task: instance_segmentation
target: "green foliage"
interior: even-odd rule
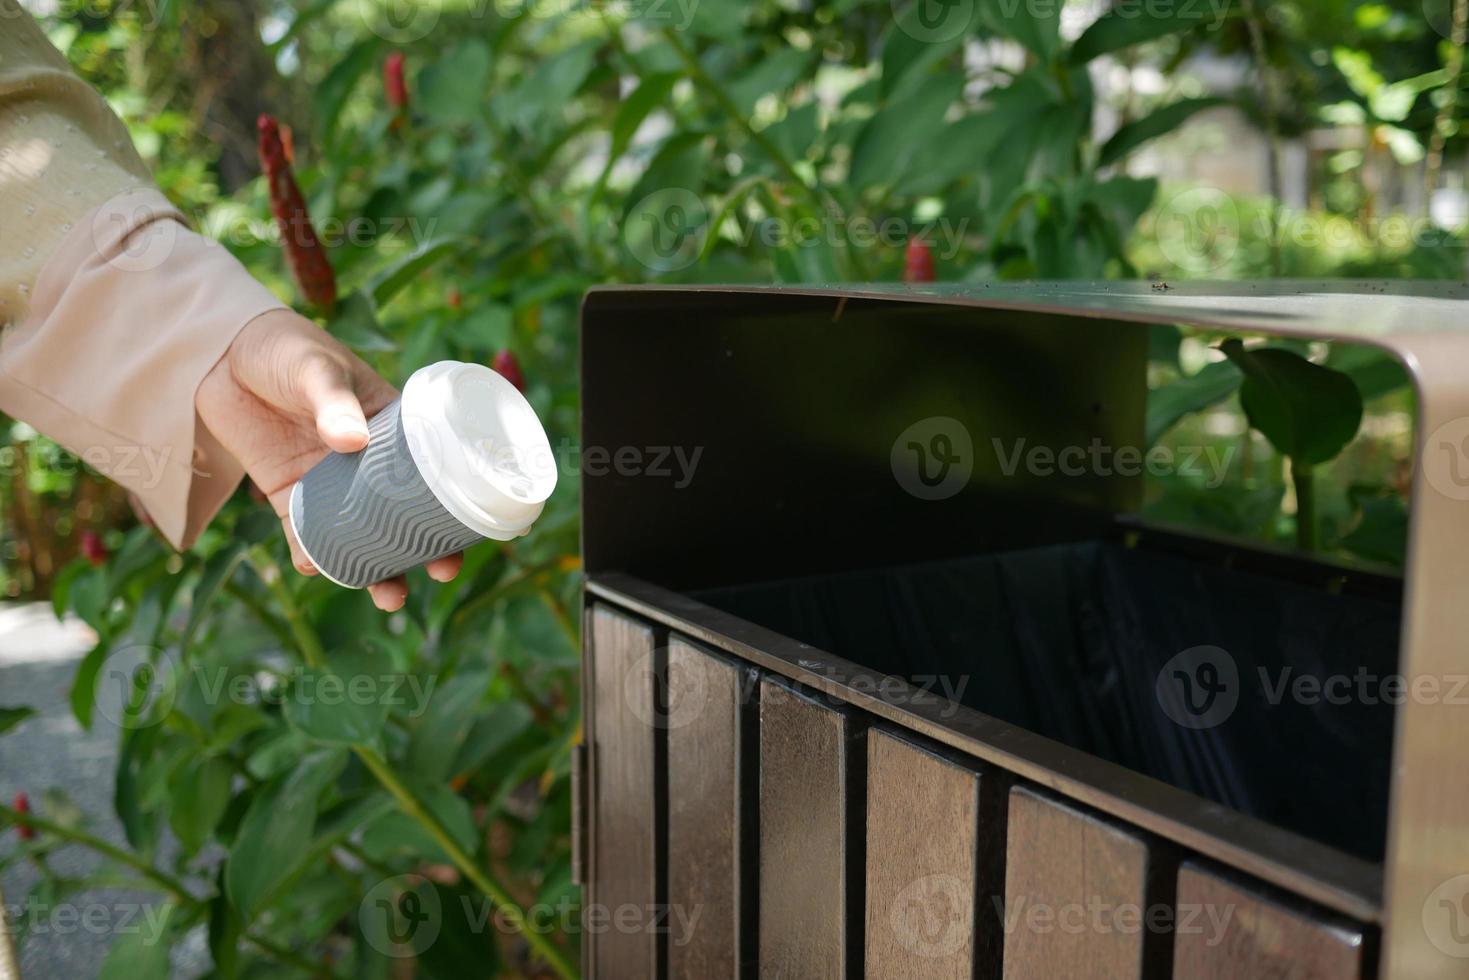
[[[1247,350],[1238,339],[1227,340],[1221,349],[1245,376],[1240,399],[1251,425],[1260,430],[1276,449],[1300,465],[1313,466],[1331,460],[1354,438],[1362,421],[1363,401],[1354,381],[1346,374],[1314,364],[1294,351],[1270,348]]]

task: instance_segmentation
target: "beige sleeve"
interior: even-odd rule
[[[99,95],[79,79],[15,0],[0,0],[0,330],[0,410],[33,426],[139,497],[160,530],[175,547],[188,547],[237,486],[243,471],[196,419],[194,401],[198,385],[250,319],[285,305],[255,280],[223,247],[189,230],[183,215],[158,192],[122,125]]]

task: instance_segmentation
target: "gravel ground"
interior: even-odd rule
[[[0,739],[0,799],[8,803],[23,789],[38,809],[46,787],[60,787],[86,815],[88,830],[109,841],[123,845],[123,832],[111,809],[118,730],[107,718],[118,713],[101,703],[91,732],[83,731],[72,715],[68,697],[76,664],[93,645],[91,631],[81,622],[58,623],[46,604],[0,604],[0,705],[30,705],[39,713]],[[71,896],[64,903],[46,909],[27,900],[40,875],[31,864],[9,868],[0,876],[7,916],[22,915],[32,931],[19,955],[24,980],[83,980],[97,975],[115,933],[122,928],[148,930],[147,903],[157,896],[114,891],[97,891]],[[202,935],[191,935],[174,957],[175,976],[190,977],[206,972],[209,962]],[[98,864],[92,854],[72,846],[55,853],[47,860],[56,873],[69,877],[85,874]],[[0,851],[8,850],[11,840],[0,840]]]

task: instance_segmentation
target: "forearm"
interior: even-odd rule
[[[195,420],[194,397],[201,381],[250,319],[283,305],[219,246],[189,231],[182,215],[156,190],[120,123],[100,96],[74,75],[15,0],[0,0],[0,260],[0,410],[27,421],[139,496],[166,538],[186,547],[237,484],[243,470]]]

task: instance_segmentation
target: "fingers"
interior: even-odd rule
[[[461,552],[450,556],[429,562],[425,567],[430,578],[437,582],[444,583],[452,581],[459,573],[463,564],[463,556]]]
[[[315,419],[318,434],[329,448],[339,453],[354,453],[366,447],[369,436],[364,411],[353,388],[349,370],[339,361],[325,353],[305,359],[300,366],[299,389],[309,412]]]
[[[319,572],[300,544],[288,517],[283,517],[282,522],[291,555],[292,565],[301,574],[311,576],[319,574]]]
[[[369,586],[368,591],[376,607],[385,612],[394,612],[402,608],[406,601],[407,595],[407,583],[404,577],[400,576],[395,578]]]

